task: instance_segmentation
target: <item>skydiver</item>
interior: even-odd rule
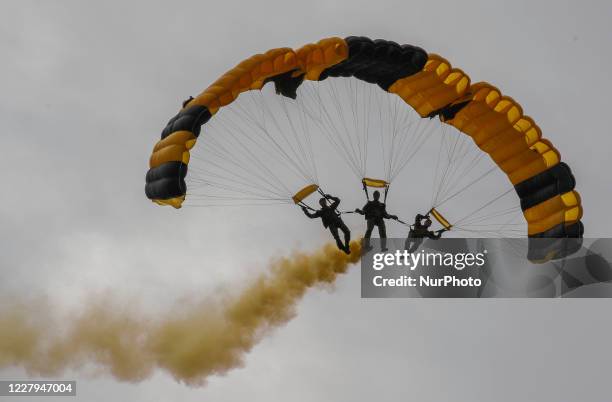
[[[412,254],[422,243],[425,237],[436,240],[441,238],[442,234],[447,231],[446,227],[437,231],[430,231],[429,228],[431,226],[432,222],[429,215],[425,215],[417,214],[413,225],[410,230],[407,238],[405,242],[405,249]]]
[[[398,220],[397,215],[390,215],[387,213],[385,204],[379,201],[380,195],[380,191],[374,191],[373,196],[373,200],[369,200],[362,209],[356,208],[355,212],[359,214],[364,215],[367,222],[367,227],[364,239],[364,253],[372,249],[370,245],[370,237],[375,226],[378,227],[379,236],[381,240],[381,251],[387,251],[386,242],[386,229],[384,219],[391,219]]]
[[[303,211],[310,219],[321,218],[324,227],[329,229],[336,242],[338,248],[348,254],[350,254],[350,231],[341,218],[337,208],[340,203],[340,198],[326,194],[319,201],[321,209],[317,210],[314,212],[310,212],[306,206],[302,206]],[[340,229],[344,235],[344,242],[343,244],[338,233]],[[332,200],[331,205],[328,205],[327,200]]]

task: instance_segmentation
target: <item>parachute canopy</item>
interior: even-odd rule
[[[248,58],[223,75],[199,95],[185,103],[184,107],[166,125],[151,155],[145,190],[147,197],[159,204],[180,207],[188,194],[185,179],[192,149],[200,134],[201,127],[245,91],[261,90],[266,83],[272,82],[278,95],[299,101],[298,88],[306,81],[316,82],[336,77],[353,77],[398,97],[422,118],[437,118],[444,124],[455,128],[472,139],[474,144],[495,163],[498,169],[504,172],[520,200],[520,205],[531,237],[582,237],[582,207],[579,194],[574,190],[575,180],[569,166],[562,162],[560,153],[549,140],[543,138],[541,130],[531,117],[524,115],[521,105],[487,82],[472,83],[469,76],[442,57],[410,45],[400,45],[394,42],[352,36],[345,38],[327,38],[297,49],[277,48]],[[390,163],[387,179],[381,180],[365,178],[362,184],[373,187],[387,187],[395,171],[404,165]],[[292,197],[289,191],[288,202],[298,203],[317,189],[315,184],[310,184]],[[436,203],[431,210],[432,215],[445,227],[450,228],[452,224],[435,209],[441,203]],[[285,155],[289,164],[309,167],[307,161],[296,152],[297,157]],[[363,153],[360,142],[348,143],[354,154]],[[320,124],[325,116],[316,117],[307,112],[302,116]],[[407,152],[396,143],[391,150],[391,156]],[[401,133],[394,129],[392,139],[401,141]],[[251,184],[234,177],[236,183]],[[297,135],[299,145],[306,140]],[[306,183],[317,183],[305,176]],[[362,167],[355,163],[355,171]],[[226,155],[223,160],[233,160]]]

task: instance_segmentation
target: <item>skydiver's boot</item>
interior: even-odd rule
[[[350,230],[345,226],[347,225],[343,225],[342,229],[344,236],[344,247],[343,252],[344,250],[346,254],[350,254],[351,253],[350,246]]]
[[[349,244],[345,244],[343,250],[347,255],[350,255],[351,253],[350,246]]]
[[[364,238],[363,240],[362,255],[364,255],[371,251],[373,248],[370,243],[370,239],[368,238]]]

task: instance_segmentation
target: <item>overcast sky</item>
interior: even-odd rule
[[[195,94],[243,58],[278,46],[296,47],[329,36],[361,35],[417,45],[447,58],[477,81],[490,81],[520,102],[562,153],[576,175],[585,210],[586,236],[609,237],[609,207],[612,191],[609,175],[610,132],[609,125],[612,3],[601,1],[312,1],[304,3],[264,0],[252,2],[155,2],[3,1],[0,7],[0,96],[2,201],[0,205],[0,293],[21,298],[44,297],[59,309],[76,308],[87,296],[112,290],[120,302],[141,304],[149,312],[161,311],[187,295],[212,294],[264,270],[270,258],[297,249],[313,249],[328,239],[327,233],[292,209],[175,210],[154,205],[144,197],[143,186],[150,152],[167,120],[176,113],[182,99]],[[609,399],[608,375],[612,354],[608,347],[612,332],[609,300],[360,300],[359,272],[356,267],[337,281],[335,290],[312,290],[299,305],[297,318],[267,337],[247,357],[245,366],[222,377],[213,377],[206,388],[188,388],[162,372],[139,384],[119,383],[110,377],[68,372],[64,378],[79,380],[79,400],[188,401],[372,401],[601,401]],[[0,370],[0,378],[20,379],[27,376],[18,369]]]

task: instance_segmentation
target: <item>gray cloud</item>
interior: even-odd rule
[[[186,294],[205,293],[228,287],[263,270],[270,257],[298,248],[311,249],[327,240],[327,234],[292,209],[241,209],[223,213],[202,209],[172,210],[155,206],[144,197],[143,188],[149,154],[163,126],[186,97],[196,93],[231,66],[247,56],[276,46],[298,46],[326,36],[366,35],[415,44],[448,58],[477,81],[487,79],[518,100],[560,149],[576,174],[586,210],[584,220],[588,236],[607,236],[610,220],[605,209],[612,194],[606,168],[610,145],[607,117],[612,81],[608,78],[611,5],[604,2],[497,2],[315,1],[307,4],[278,1],[252,2],[50,2],[8,1],[0,5],[0,104],[3,194],[0,206],[0,292],[21,297],[45,296],[64,309],[77,308],[88,293],[114,289],[122,299],[139,301],[151,311],[163,310]],[[79,381],[79,400],[278,400],[391,401],[400,400],[515,401],[604,400],[608,389],[603,377],[612,356],[606,348],[612,329],[606,318],[607,300],[516,301],[368,300],[359,299],[359,276],[355,269],[339,280],[335,291],[318,290],[308,294],[300,306],[297,318],[258,345],[248,356],[245,367],[211,380],[205,389],[187,388],[161,373],[140,384],[125,384],[80,373],[65,374]],[[14,368],[0,372],[1,378],[24,378],[26,374]],[[408,187],[398,194],[398,200],[411,196]]]

